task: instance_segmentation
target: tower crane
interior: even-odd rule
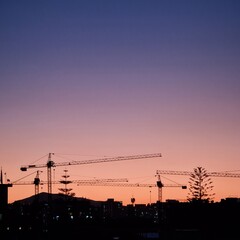
[[[49,153],[48,156],[48,160],[46,164],[34,164],[21,166],[20,170],[21,169],[23,171],[27,171],[27,169],[32,168],[43,168],[47,167],[47,175],[48,193],[51,194],[52,192],[52,167],[62,166],[79,165],[87,164],[100,163],[107,162],[122,161],[138,159],[149,158],[154,158],[163,156],[160,154],[162,153],[150,154],[136,155],[128,156],[124,156],[105,158],[98,159],[86,160],[77,161],[65,162],[55,163],[52,159],[52,155],[54,155],[54,153]]]
[[[182,187],[180,188],[184,189],[188,188],[184,185],[176,184],[163,184],[160,179],[159,177],[158,180],[156,184],[152,184],[144,183],[146,184],[136,183],[118,183],[100,182],[79,182],[78,185],[82,185],[99,186],[104,186],[121,187],[150,187],[148,188],[157,187],[158,189],[158,201],[161,202],[162,202],[162,188],[165,187]]]
[[[236,178],[240,178],[240,174],[223,171],[224,172],[208,172],[207,175],[212,177],[221,177]],[[163,174],[168,175],[187,175],[189,176],[193,173],[190,171],[181,171],[165,170],[157,170],[156,172],[156,176],[157,174],[160,178],[160,174],[165,175]]]
[[[79,186],[100,186],[119,187],[144,187],[153,188],[157,187],[158,189],[158,201],[162,203],[162,188],[165,187],[182,187],[180,188],[184,189],[188,188],[184,185],[178,184],[163,184],[160,178],[160,176],[158,176],[158,180],[156,184],[146,183],[129,183],[127,178],[116,178],[112,179],[110,178],[104,179],[100,179],[80,180],[73,180],[69,181],[69,183],[73,183],[78,185]],[[37,171],[37,174],[33,181],[17,181],[13,182],[13,185],[33,185],[34,183],[35,189],[35,194],[36,196],[39,192],[39,186],[42,185],[47,184],[47,181],[40,181],[39,175],[39,171]],[[62,183],[61,179],[60,181],[52,181],[52,184],[60,184]]]
[[[43,172],[38,170],[30,174],[19,179],[12,182],[12,185],[30,185],[34,184],[35,188],[35,194],[36,196],[39,192],[39,185],[43,183],[40,183],[40,179],[39,177],[41,172]],[[19,181],[33,174],[36,173],[36,175],[34,179],[34,181]]]

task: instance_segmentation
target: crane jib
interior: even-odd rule
[[[98,159],[86,160],[76,161],[68,162],[64,162],[56,163],[50,159],[48,160],[47,164],[43,164],[35,165],[36,164],[30,165],[25,165],[20,168],[21,171],[27,171],[28,168],[42,168],[46,167],[49,169],[52,167],[60,166],[75,165],[79,165],[97,163],[110,162],[115,161],[119,161],[130,160],[147,158],[162,157],[162,155],[161,153],[157,153],[155,154],[136,155],[128,156],[123,156],[107,158]]]

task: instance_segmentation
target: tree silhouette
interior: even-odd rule
[[[194,167],[194,172],[190,175],[189,184],[189,191],[187,199],[191,202],[194,201],[199,201],[203,202],[204,201],[208,202],[213,201],[213,200],[215,193],[212,193],[213,187],[212,183],[213,183],[211,179],[208,175],[206,169],[202,167],[196,167],[195,169]]]
[[[65,187],[63,188],[59,188],[61,194],[63,194],[67,196],[71,196],[74,197],[75,195],[76,194],[71,192],[72,190],[72,188],[68,188],[67,185],[73,182],[67,179],[70,177],[67,173],[68,171],[69,170],[64,170],[65,174],[62,176],[63,178],[64,179],[59,182],[65,185]]]

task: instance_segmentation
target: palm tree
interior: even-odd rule
[[[211,179],[208,175],[206,169],[202,167],[196,167],[195,169],[194,167],[194,172],[190,175],[189,184],[189,191],[187,199],[191,202],[194,201],[198,201],[202,202],[204,201],[208,202],[213,201],[213,196],[214,198],[215,193],[212,193],[213,187],[212,183],[213,183]]]

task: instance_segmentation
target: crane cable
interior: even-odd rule
[[[37,171],[36,171],[21,178],[12,182],[12,184],[14,184],[19,181],[29,176],[35,174],[33,173],[39,172],[39,170]],[[40,171],[40,173],[41,172],[43,171]]]

